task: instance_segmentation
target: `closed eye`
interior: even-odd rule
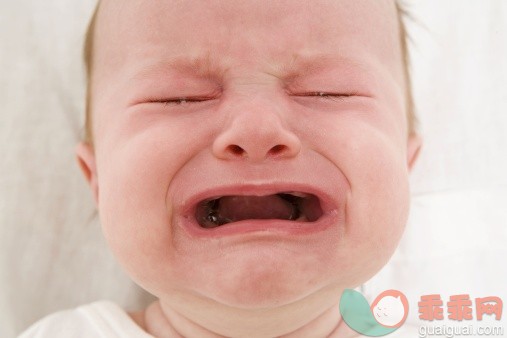
[[[345,99],[350,97],[357,96],[357,94],[355,93],[333,93],[316,91],[314,92],[310,92],[298,94],[295,94],[295,96],[302,97],[313,97],[325,100],[328,100],[341,101]]]
[[[178,98],[156,99],[150,100],[147,102],[152,103],[161,103],[165,105],[166,106],[184,106],[189,104],[193,104],[212,100],[215,98],[209,97],[176,97]]]

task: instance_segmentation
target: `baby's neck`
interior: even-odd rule
[[[171,310],[164,309],[159,301],[155,301],[144,311],[128,314],[143,330],[157,338],[187,338],[191,337],[214,338],[225,338],[225,336],[219,335],[195,323]],[[297,329],[278,336],[281,338],[312,337],[344,338],[355,337],[358,335],[344,324],[339,314],[339,306],[337,305],[323,313],[312,321]],[[252,334],[248,336],[254,337]]]

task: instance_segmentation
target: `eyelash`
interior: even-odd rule
[[[198,103],[206,101],[213,100],[213,98],[209,97],[179,97],[181,98],[153,100],[149,102],[156,103],[161,103],[167,106],[180,106],[189,103]],[[357,96],[357,93],[341,94],[322,92],[309,92],[301,94],[296,94],[293,96],[302,97],[316,97],[324,100],[341,101],[346,99],[350,97]]]
[[[162,103],[166,106],[177,105],[175,106],[183,105],[187,103],[197,103],[205,101],[212,100],[212,98],[200,98],[184,97],[180,97],[182,98],[170,99],[165,99],[154,101],[157,102]]]
[[[339,94],[339,93],[318,92],[307,92],[309,93],[297,94],[294,96],[303,97],[315,97],[326,100],[339,101],[346,100],[344,99],[351,97],[359,95],[356,93]]]

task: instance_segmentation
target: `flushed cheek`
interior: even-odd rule
[[[359,259],[378,268],[386,262],[396,247],[407,221],[409,205],[409,197],[408,176],[403,154],[403,147],[384,134],[370,130],[369,137],[352,137],[344,145],[342,159],[346,159],[341,166],[345,175],[349,180],[351,189],[347,208],[346,237],[350,244],[356,247],[360,255]]]
[[[139,137],[136,143],[134,140],[118,147],[113,151],[108,152],[111,156],[102,158],[99,169],[99,208],[104,234],[111,248],[118,259],[134,278],[140,278],[148,280],[158,275],[164,275],[164,271],[168,265],[163,263],[171,256],[171,249],[169,245],[172,237],[170,224],[171,210],[166,205],[167,190],[172,178],[177,171],[181,163],[173,159],[179,155],[179,149],[169,149],[167,145],[156,142],[139,142],[143,139]]]
[[[124,114],[129,117],[119,117],[115,122],[117,127],[105,128],[110,132],[103,135],[97,149],[97,162],[99,175],[99,210],[104,233],[113,252],[119,261],[130,273],[137,282],[146,287],[153,281],[161,279],[170,274],[169,268],[175,246],[173,242],[175,237],[170,222],[172,217],[171,198],[168,193],[171,182],[184,165],[198,152],[203,150],[213,132],[213,127],[206,123],[195,123],[194,117],[187,115],[172,116],[163,112],[141,110]]]
[[[139,208],[143,205],[147,207],[156,205],[165,207],[168,188],[177,172],[195,155],[209,144],[213,133],[213,127],[208,123],[195,114],[186,114],[171,115],[169,111],[164,110],[163,105],[155,105],[158,109],[134,109],[123,114],[117,113],[118,117],[106,130],[97,149],[97,162],[99,177],[100,194],[104,203],[109,203],[108,208],[114,208],[116,203],[125,205],[134,210],[147,210]],[[112,202],[106,194],[119,194],[119,200]],[[202,123],[195,122],[200,119]]]
[[[406,221],[407,209],[405,201],[399,200],[399,203],[394,202],[386,203],[379,203],[373,202],[365,204],[364,207],[358,206],[355,210],[351,209],[350,214],[352,219],[354,214],[359,215],[356,220],[350,222],[351,231],[349,234],[350,243],[357,245],[358,249],[361,253],[363,260],[376,267],[370,271],[374,272],[383,266],[391,256],[396,248],[404,229]],[[361,217],[361,214],[369,211],[368,217]]]

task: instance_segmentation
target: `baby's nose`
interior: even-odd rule
[[[257,104],[249,104],[231,112],[231,117],[229,124],[224,127],[213,143],[213,152],[215,156],[221,159],[232,160],[246,160],[254,162],[261,162],[267,159],[274,159],[295,157],[301,151],[301,141],[298,136],[291,131],[284,123],[284,117],[287,118],[289,114],[272,105],[259,103]]]

